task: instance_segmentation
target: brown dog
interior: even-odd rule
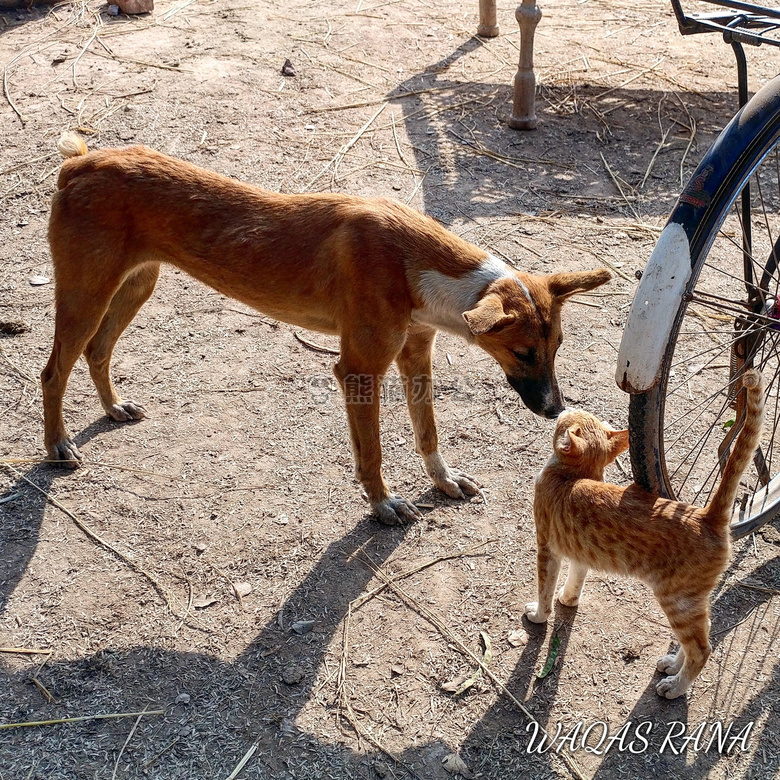
[[[49,235],[56,280],[55,346],[42,376],[46,445],[50,458],[76,466],[81,457],[62,421],[63,396],[72,367],[83,352],[106,414],[118,422],[144,417],[144,407],[118,397],[108,372],[115,341],[153,291],[161,262],[168,262],[223,293],[280,320],[341,338],[341,354],[334,371],[345,395],[357,475],[379,520],[392,524],[420,516],[412,502],[389,492],[382,475],[379,427],[379,387],[393,360],[403,379],[418,450],[435,485],[453,498],[478,491],[472,477],[449,466],[439,453],[433,406],[431,353],[437,329],[447,329],[479,345],[499,362],[509,381],[532,412],[553,418],[564,408],[554,372],[554,357],[561,341],[560,308],[566,297],[602,285],[611,278],[608,270],[536,276],[518,272],[419,213],[396,202],[329,194],[287,195],[261,190],[139,146],[90,152],[76,134],[64,134],[57,146],[65,157],[52,206]]]

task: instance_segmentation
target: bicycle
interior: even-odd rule
[[[752,365],[763,370],[768,385],[766,433],[747,475],[732,517],[732,538],[739,539],[780,515],[780,438],[777,434],[780,409],[780,262],[780,75],[774,78],[748,100],[747,67],[743,45],[780,45],[780,8],[766,8],[738,0],[703,0],[719,8],[711,13],[685,14],[679,0],[671,0],[682,34],[719,32],[736,55],[740,109],[705,155],[681,193],[643,273],[625,327],[619,353],[616,380],[631,395],[629,407],[630,455],[634,479],[646,490],[698,505],[708,501],[744,419],[745,394],[739,377]]]

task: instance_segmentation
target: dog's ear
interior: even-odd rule
[[[482,335],[490,331],[495,330],[508,324],[515,319],[513,315],[509,315],[504,312],[502,301],[498,295],[491,293],[480,300],[474,308],[463,313],[463,317],[473,335]]]
[[[629,434],[628,430],[622,430],[620,431],[608,431],[607,436],[610,446],[610,454],[611,460],[615,458],[621,453],[629,448]]]
[[[579,457],[583,453],[585,441],[581,438],[582,429],[579,426],[566,429],[556,444],[555,449],[558,454],[571,458]]]
[[[577,293],[589,291],[608,282],[612,277],[611,272],[604,268],[589,271],[558,273],[550,275],[548,279],[548,287],[552,295],[562,301]]]

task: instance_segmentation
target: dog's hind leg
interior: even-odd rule
[[[145,408],[139,404],[129,400],[123,401],[117,393],[110,378],[110,363],[114,347],[120,336],[152,293],[159,275],[159,263],[148,263],[131,272],[114,295],[97,331],[86,347],[85,356],[103,408],[109,417],[120,422],[142,419],[145,415]]]
[[[452,498],[461,498],[478,493],[479,489],[473,477],[449,466],[439,452],[433,401],[432,352],[437,330],[426,326],[414,325],[409,330],[403,349],[395,359],[402,377],[408,407],[415,436],[416,448],[424,461],[427,472],[436,486]]]
[[[56,296],[56,308],[54,342],[50,357],[41,375],[44,414],[45,444],[50,460],[65,461],[65,465],[72,468],[77,466],[82,457],[65,426],[62,413],[64,392],[73,367],[97,331],[121,282],[121,276],[100,278],[86,274],[67,273],[55,260]]]

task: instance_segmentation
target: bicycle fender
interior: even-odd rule
[[[633,301],[623,333],[617,361],[616,382],[621,389],[629,393],[645,393],[660,381],[663,359],[675,320],[669,313],[676,310],[692,274],[689,239],[683,226],[676,222],[669,222],[662,232],[643,273]]]

